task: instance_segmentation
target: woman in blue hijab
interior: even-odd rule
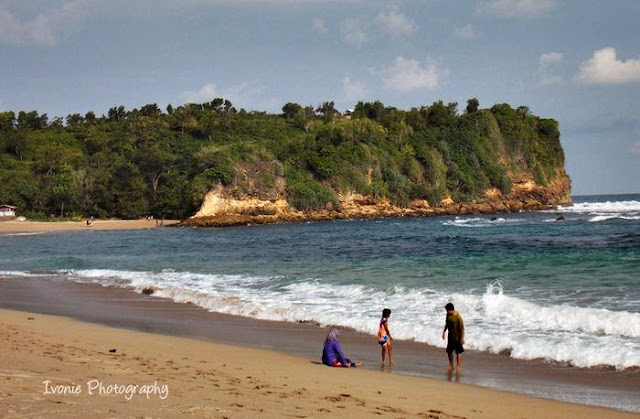
[[[323,364],[334,367],[354,367],[357,365],[344,356],[338,339],[339,331],[332,327],[329,331],[324,344],[322,359]]]

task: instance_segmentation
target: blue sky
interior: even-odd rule
[[[357,101],[381,100],[385,105],[406,109],[439,101],[458,102],[461,111],[469,98],[478,97],[482,108],[499,103],[528,106],[535,115],[558,119],[574,194],[640,192],[640,0],[404,0],[393,1],[363,0],[0,0],[0,110],[36,110],[51,117],[91,111],[101,115],[113,106],[124,105],[128,110],[155,102],[161,107],[228,97],[237,108],[278,112],[287,101],[313,105],[332,99],[339,110],[351,109]]]

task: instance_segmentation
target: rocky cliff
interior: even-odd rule
[[[201,153],[203,171],[194,178],[193,197],[204,196],[196,214],[184,221],[184,225],[208,226],[349,218],[481,214],[547,209],[557,205],[570,203],[570,181],[564,169],[564,155],[557,121],[532,115],[527,107],[513,108],[507,104],[499,104],[484,110],[469,109],[462,115],[457,114],[456,105],[437,102],[430,106],[403,111],[374,104],[358,104],[351,119],[318,120],[302,129],[286,119],[280,121],[268,120],[261,127],[276,127],[278,132],[256,132],[256,137],[212,146]]]
[[[249,224],[263,224],[267,223],[386,217],[425,216],[481,214],[487,214],[547,209],[571,203],[570,192],[570,181],[563,168],[559,169],[554,179],[546,186],[537,185],[531,176],[519,176],[513,180],[512,190],[508,195],[495,188],[486,189],[482,197],[466,202],[456,202],[449,195],[436,205],[430,205],[427,200],[412,200],[407,207],[392,204],[388,199],[364,195],[352,191],[347,193],[337,193],[338,204],[329,203],[326,208],[306,211],[297,210],[287,202],[285,178],[280,175],[271,187],[260,186],[257,180],[261,171],[245,171],[246,181],[252,186],[246,193],[238,195],[236,190],[218,185],[206,194],[200,209],[195,215],[181,223],[185,226],[216,227]]]

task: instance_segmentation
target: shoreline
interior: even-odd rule
[[[306,359],[270,351],[251,349],[178,337],[138,332],[82,322],[63,317],[0,309],[0,329],[9,337],[0,341],[7,363],[1,371],[3,380],[1,415],[5,417],[43,416],[50,417],[87,416],[166,416],[189,415],[197,417],[318,417],[338,414],[353,417],[393,414],[406,417],[455,418],[491,417],[496,418],[518,417],[577,418],[637,418],[633,413],[534,398],[511,393],[396,374],[387,375],[362,369],[334,369],[312,364]]]
[[[209,312],[196,306],[136,293],[129,289],[104,287],[100,285],[71,283],[29,278],[25,279],[9,279],[0,281],[0,308],[69,317],[86,322],[168,336],[194,339],[239,347],[273,351],[307,360],[319,358],[326,329],[310,323],[288,323],[253,319]],[[634,398],[640,391],[640,375],[638,371],[622,372],[594,369],[587,370],[535,361],[522,361],[499,355],[471,352],[465,355],[465,369],[460,377],[447,376],[445,371],[446,357],[442,349],[414,342],[396,341],[396,365],[392,373],[384,378],[414,376],[418,379],[433,380],[437,383],[471,385],[481,391],[498,388],[535,396],[558,399],[559,394],[565,400],[591,405],[608,401],[611,407],[639,412],[640,408]],[[341,339],[346,355],[365,362],[364,370],[380,374],[378,346],[372,343],[372,336],[343,329]]]
[[[149,220],[145,219],[129,220],[109,219],[111,220],[93,220],[91,224],[87,227],[86,220],[80,221],[15,221],[17,220],[0,221],[0,235],[7,234],[30,233],[46,233],[56,231],[85,231],[98,230],[102,231],[113,230],[146,229],[173,226],[178,224],[180,220]]]
[[[345,220],[358,220],[396,218],[411,218],[486,215],[495,215],[515,213],[526,211],[534,211],[553,210],[564,203],[550,204],[530,203],[512,208],[504,206],[498,206],[487,203],[473,203],[431,208],[427,207],[416,207],[404,208],[392,206],[385,206],[346,211],[324,210],[302,211],[289,211],[270,213],[273,211],[266,211],[263,215],[260,210],[251,209],[245,211],[249,214],[241,213],[225,213],[214,215],[195,215],[187,218],[177,223],[177,227],[198,227],[202,228],[289,223],[302,223]]]

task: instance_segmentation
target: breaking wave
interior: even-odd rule
[[[91,269],[41,272],[0,271],[0,275],[7,277],[52,277],[80,282],[130,288],[140,292],[148,288],[154,289],[153,295],[179,302],[189,302],[211,311],[255,318],[290,322],[311,321],[324,325],[339,325],[372,334],[376,331],[380,307],[387,306],[393,309],[391,325],[395,337],[439,346],[443,345],[440,335],[444,319],[443,305],[451,300],[463,316],[466,324],[466,346],[471,349],[496,353],[509,353],[512,357],[522,359],[542,359],[581,367],[610,366],[620,369],[640,367],[640,348],[637,344],[640,333],[640,313],[548,303],[544,305],[505,294],[499,280],[489,283],[483,293],[448,293],[427,288],[417,289],[396,286],[384,289],[363,285],[333,285],[314,278],[301,280],[279,277],[207,274],[166,270],[158,272]]]

